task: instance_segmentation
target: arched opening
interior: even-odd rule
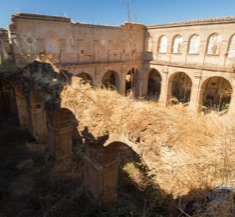
[[[172,53],[182,53],[183,38],[182,36],[178,35],[177,35],[173,38],[172,49]]]
[[[173,75],[172,76],[171,80],[169,83],[171,86],[171,104],[186,103],[190,101],[191,90],[192,84],[191,78],[185,73],[183,72],[178,72]]]
[[[234,58],[235,56],[235,34],[233,35],[232,36],[229,41],[228,53],[226,54],[228,54],[228,58]]]
[[[201,98],[202,110],[208,113],[208,112],[213,111],[220,111],[227,110],[229,107],[230,102],[232,93],[232,87],[229,81],[226,79],[222,77],[217,76],[213,76],[205,80],[202,85],[201,92]]]
[[[102,86],[103,86],[107,89],[111,90],[115,90],[119,91],[120,84],[120,80],[117,72],[110,70],[107,72],[106,72],[102,79]]]
[[[50,137],[52,140],[50,146],[51,144],[51,152],[54,156],[59,157],[63,157],[68,156],[72,154],[72,147],[74,135],[77,131],[77,127],[78,123],[75,117],[75,116],[69,109],[65,108],[62,108],[57,111],[56,112],[54,118],[54,125],[53,130],[50,130]]]
[[[95,199],[99,199],[104,202],[115,200],[117,197],[121,198],[125,194],[130,194],[129,196],[134,198],[136,193],[140,197],[144,190],[147,184],[145,175],[146,170],[145,166],[141,164],[141,160],[140,156],[124,143],[118,141],[114,141],[109,144],[105,147],[101,145],[89,145],[86,147],[85,158],[85,184],[86,188],[90,195]],[[140,199],[144,199],[144,198],[138,198]]]
[[[116,202],[119,201],[124,201],[121,205],[123,210],[119,212],[118,216],[127,216],[134,210],[137,215],[145,209],[146,202],[146,198],[158,197],[159,202],[152,203],[151,213],[159,207],[160,201],[163,202],[163,198],[166,197],[166,193],[157,185],[152,182],[147,175],[147,166],[142,162],[139,154],[137,153],[125,143],[118,141],[113,141],[104,146],[101,144],[91,144],[87,145],[84,159],[85,161],[85,189],[87,190],[88,196],[101,202],[111,202],[115,200],[115,206],[120,206]]]
[[[191,36],[189,40],[189,44],[188,51],[189,54],[197,54],[199,53],[200,41],[200,36],[196,34],[195,34]]]
[[[18,124],[17,108],[16,103],[14,90],[12,86],[9,81],[4,80],[0,80],[0,121],[1,119],[0,124],[4,126],[9,125],[14,125]]]
[[[219,50],[221,43],[222,39],[220,35],[217,33],[213,33],[215,34],[210,35],[208,39],[207,50],[207,54],[217,55],[219,54]]]
[[[166,53],[167,51],[167,45],[168,41],[167,37],[163,35],[163,36],[160,37],[159,41],[158,52],[161,53]]]
[[[89,83],[93,88],[94,86],[94,82],[91,76],[87,73],[81,72],[83,73],[80,73],[76,76],[82,79],[84,83]]]
[[[153,50],[153,40],[151,36],[147,36],[145,44],[145,48],[147,52],[152,52]]]
[[[147,95],[149,99],[158,100],[160,95],[161,89],[161,79],[162,81],[160,73],[155,69],[151,69],[149,73],[148,80],[148,90]]]
[[[125,88],[125,95],[127,96],[133,94],[135,95],[137,91],[136,88],[137,88],[136,85],[137,80],[138,70],[134,68],[131,69],[131,71],[130,69],[126,75],[125,79],[126,83]]]

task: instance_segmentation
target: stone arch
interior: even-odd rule
[[[89,83],[93,88],[94,86],[94,81],[91,75],[87,73],[83,72],[81,73],[80,73],[76,75],[77,77],[82,78],[82,79],[84,82],[85,83]]]
[[[50,151],[53,156],[57,157],[61,157],[70,156],[72,153],[72,142],[74,130],[77,126],[78,122],[73,112],[67,108],[60,108],[55,112],[53,120],[53,126],[49,125],[50,137]]]
[[[227,109],[228,109],[231,100],[232,92],[233,92],[231,83],[225,78],[220,76],[214,76],[207,78],[202,82],[200,91],[199,100],[199,108],[201,111],[201,107],[204,111],[208,112],[213,111],[221,111]]]
[[[127,72],[127,73],[125,77],[125,94],[126,96],[130,94],[131,92],[135,95],[138,94],[142,85],[141,84],[140,73],[138,69],[137,68],[133,68],[131,69]]]
[[[207,47],[206,52],[207,54],[218,55],[219,53],[219,51],[222,39],[220,34],[216,33],[212,33],[211,36],[210,34],[207,40]]]
[[[102,86],[103,86],[107,89],[113,90],[117,90],[119,93],[120,87],[120,78],[117,72],[112,70],[108,70],[110,71],[107,71],[104,75],[102,79]]]
[[[159,37],[158,46],[158,52],[161,53],[166,53],[167,51],[167,46],[168,40],[166,36],[164,35],[163,35]]]
[[[188,53],[191,54],[197,54],[199,53],[200,43],[200,36],[198,34],[194,34],[190,36],[188,42]]]
[[[155,69],[150,69],[148,73],[147,91],[147,94],[148,98],[156,100],[158,100],[160,96],[161,90],[161,83],[162,79],[160,73]]]
[[[192,79],[184,72],[175,72],[175,73],[171,75],[168,81],[168,102],[170,102],[173,104],[181,103],[185,103],[190,101],[191,92],[192,84]]]
[[[180,35],[176,35],[173,37],[172,44],[172,50],[171,50],[173,54],[176,53],[182,53],[182,51],[183,37]]]
[[[0,79],[0,120],[1,120],[0,124],[4,124],[2,125],[8,124],[13,125],[18,124],[17,106],[15,98],[15,92],[13,86],[9,81],[2,79]]]
[[[43,93],[35,92],[31,92],[29,100],[29,111],[28,111],[30,115],[29,120],[30,118],[30,129],[35,139],[36,139],[39,141],[44,141],[47,139],[48,135],[47,127],[46,122],[46,118],[45,105],[44,98],[42,94]]]
[[[229,40],[227,52],[227,57],[230,58],[234,58],[235,56],[235,34],[233,34],[230,38]]]
[[[104,143],[107,145],[91,145],[86,148],[85,167],[85,182],[86,188],[90,195],[92,195],[93,199],[98,199],[104,202],[115,200],[117,197],[117,190],[118,174],[120,159],[120,154],[119,154],[121,147],[126,147],[130,148],[137,154],[138,154],[135,150],[131,148],[129,144],[122,141],[114,140]]]

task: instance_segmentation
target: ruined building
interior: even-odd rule
[[[0,69],[1,75],[0,116],[19,120],[21,126],[30,128],[35,138],[39,140],[49,139],[51,144],[51,153],[57,157],[61,153],[65,155],[71,153],[72,128],[79,123],[73,123],[77,116],[59,102],[64,97],[59,95],[65,83],[69,81],[73,85],[74,78],[79,77],[95,88],[99,87],[116,90],[123,96],[131,94],[136,97],[157,101],[164,106],[179,104],[187,105],[190,110],[197,112],[212,110],[235,112],[235,100],[233,95],[234,83],[235,33],[235,17],[199,20],[148,26],[134,23],[125,23],[120,26],[111,26],[76,23],[72,23],[69,18],[52,16],[18,13],[13,15],[8,31],[0,28]],[[116,181],[117,159],[112,154],[117,148],[120,143],[129,143],[126,139],[117,142],[116,136],[106,139],[101,135],[97,141],[107,147],[107,142],[112,145],[110,150],[105,147],[102,151],[92,148],[88,148],[86,159],[86,186],[96,199],[101,196],[105,199],[116,197]],[[15,74],[16,70],[21,70],[21,75]],[[85,137],[89,138],[89,132],[84,132]],[[39,82],[41,78],[45,78],[43,82],[44,86]],[[48,61],[53,64],[54,68],[48,63],[39,64]],[[95,183],[89,183],[93,180],[100,180]],[[114,177],[111,181],[108,176]],[[37,63],[31,64],[36,59]]]

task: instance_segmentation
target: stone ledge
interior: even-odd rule
[[[69,18],[58,16],[53,16],[45,15],[37,14],[21,13],[17,12],[19,13],[17,13],[13,15],[12,16],[12,20],[14,20],[16,18],[34,19],[43,20],[58,21],[67,22],[71,22],[71,19]]]
[[[175,22],[163,24],[150,25],[146,27],[148,28],[146,29],[163,28],[179,27],[186,26],[205,25],[218,24],[231,23],[235,23],[235,16],[230,16],[232,17],[228,17],[212,18],[196,20],[192,20],[179,22]]]

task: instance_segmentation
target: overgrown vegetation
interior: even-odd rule
[[[87,84],[81,84],[80,80],[75,79],[72,85],[65,86],[62,95],[62,106],[70,108],[79,116],[79,123],[78,130],[82,131],[85,127],[96,137],[113,133],[125,135],[130,141],[142,147],[140,161],[133,153],[129,154],[129,150],[124,150],[119,176],[118,192],[119,196],[115,203],[103,204],[93,203],[86,197],[83,186],[83,168],[84,146],[75,144],[75,154],[73,161],[69,160],[49,161],[45,145],[32,143],[25,130],[19,129],[6,129],[1,131],[0,137],[1,145],[0,155],[1,159],[0,172],[0,214],[7,217],[26,217],[30,216],[41,217],[110,216],[150,217],[155,216],[192,216],[196,217],[211,216],[225,217],[234,216],[234,191],[235,175],[234,170],[235,138],[234,134],[235,124],[232,117],[228,115],[219,117],[215,113],[206,116],[193,114],[189,112],[184,108],[176,106],[172,108],[162,108],[152,101],[146,102],[136,99],[125,98],[112,91],[101,89],[94,90]],[[24,84],[34,90],[40,90],[41,85],[46,94],[53,96],[56,83],[51,84],[54,74],[51,67],[43,66],[47,75],[40,74],[41,63],[36,62],[22,71]],[[60,98],[59,93],[64,83],[60,82],[57,97],[48,99],[48,101]],[[217,193],[219,185],[222,189],[222,193]]]
[[[0,215],[8,217],[24,217],[28,216],[43,217],[91,217],[111,217],[125,216],[133,217],[171,216],[216,217],[227,217],[234,216],[234,182],[235,178],[234,167],[234,124],[229,120],[229,116],[219,117],[214,116],[218,124],[212,125],[203,117],[198,117],[197,120],[192,120],[190,129],[186,126],[180,128],[182,134],[171,135],[160,151],[154,146],[148,147],[147,153],[143,153],[144,160],[127,146],[123,146],[120,151],[120,165],[118,189],[118,201],[105,204],[91,202],[84,192],[83,183],[83,160],[85,148],[83,144],[74,143],[74,156],[70,159],[61,159],[54,161],[49,160],[45,144],[37,144],[26,130],[13,128],[1,129],[0,137],[1,141],[0,151],[1,155],[0,174]],[[203,144],[193,147],[196,138]],[[198,138],[191,134],[191,140],[187,139],[193,129]],[[177,111],[173,110],[172,118]],[[170,129],[175,131],[178,127]],[[223,130],[218,132],[218,127]],[[145,167],[147,162],[149,168]],[[172,133],[169,128],[168,133]],[[199,132],[203,129],[202,134]]]
[[[129,149],[123,150],[121,154],[122,163],[120,169],[120,176],[118,187],[119,196],[118,201],[102,204],[93,202],[86,196],[83,186],[83,164],[84,148],[82,144],[75,144],[73,160],[69,159],[60,159],[56,161],[49,161],[45,144],[37,144],[26,130],[16,128],[2,129],[0,136],[1,141],[0,151],[1,155],[0,174],[1,185],[0,190],[0,216],[13,217],[27,217],[31,216],[38,217],[93,217],[140,216],[167,216],[167,198],[154,184],[140,182],[135,179],[135,171],[138,171],[139,178],[143,180],[145,171],[141,167],[140,162],[135,154]],[[127,161],[132,166],[129,168]]]

